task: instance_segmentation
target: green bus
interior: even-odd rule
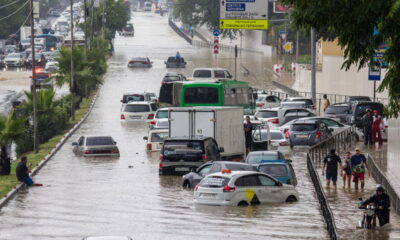
[[[255,104],[255,95],[252,89],[247,82],[232,80],[221,80],[223,81],[209,82],[174,82],[172,86],[162,86],[160,93],[160,102],[166,102],[175,106],[183,107],[204,106],[242,106],[244,109],[244,114],[254,114],[256,105]],[[167,88],[170,93],[170,101],[163,101],[163,97]]]

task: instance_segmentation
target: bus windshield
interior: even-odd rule
[[[189,88],[186,88],[184,92],[184,102],[187,104],[217,104],[219,100],[218,95],[218,88],[210,87],[193,87]]]

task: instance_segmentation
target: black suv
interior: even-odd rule
[[[159,173],[160,175],[175,174],[184,174],[189,172],[193,169],[195,169],[207,161],[211,161],[213,160],[217,161],[221,159],[220,153],[223,152],[223,149],[218,147],[217,143],[214,139],[210,137],[206,137],[182,138],[169,138],[165,139],[161,152],[160,156]]]
[[[354,125],[358,128],[362,128],[362,124],[361,120],[364,115],[365,114],[367,109],[370,109],[372,111],[377,110],[382,117],[383,113],[384,107],[382,103],[376,102],[357,102],[352,105],[348,115],[347,114],[346,123],[349,125]]]

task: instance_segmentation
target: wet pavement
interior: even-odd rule
[[[119,120],[120,99],[124,91],[158,91],[162,77],[167,71],[163,61],[174,54],[179,50],[188,63],[187,69],[177,70],[188,75],[193,67],[205,67],[213,65],[211,49],[194,48],[176,35],[167,25],[167,18],[149,13],[136,13],[134,17],[135,29],[136,33],[134,38],[117,37],[115,41],[115,54],[112,59],[97,101],[90,117],[35,178],[36,182],[44,183],[44,187],[24,189],[0,211],[0,239],[77,239],[89,235],[129,235],[136,239],[320,239],[328,238],[313,188],[307,173],[304,153],[299,153],[292,158],[299,184],[300,202],[288,204],[276,204],[245,207],[230,207],[196,206],[192,200],[193,192],[182,189],[179,176],[158,176],[158,153],[147,154],[142,137],[148,134],[146,123],[121,124]],[[75,156],[72,152],[71,143],[82,135],[112,135],[117,142],[121,152],[121,158],[87,158]],[[258,74],[265,71],[269,60],[258,54],[243,53],[243,58],[250,71]],[[127,69],[127,61],[134,56],[147,56],[155,63],[151,69]],[[223,53],[219,57],[219,67],[226,67],[233,72],[231,53]],[[258,78],[247,77],[253,85],[265,86],[269,85],[267,73]]]

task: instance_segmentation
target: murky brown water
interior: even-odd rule
[[[121,124],[119,120],[120,98],[124,91],[158,91],[162,77],[167,71],[164,64],[165,59],[179,50],[181,54],[188,62],[188,68],[180,71],[188,75],[193,67],[201,67],[212,66],[212,57],[210,49],[193,48],[172,32],[167,25],[167,18],[149,13],[139,13],[134,16],[136,33],[134,38],[117,38],[115,42],[116,53],[112,60],[97,102],[89,118],[67,143],[40,172],[35,178],[36,182],[44,183],[45,187],[25,189],[0,211],[0,239],[79,239],[83,236],[92,235],[129,235],[136,239],[327,239],[325,225],[307,173],[304,155],[300,153],[293,157],[295,168],[299,182],[300,201],[292,204],[276,204],[242,208],[232,207],[195,206],[192,201],[193,192],[181,189],[179,177],[158,176],[158,154],[147,154],[142,137],[147,134],[147,126],[143,124]],[[108,134],[116,138],[122,155],[119,159],[91,158],[75,157],[71,150],[71,142],[86,134]],[[268,78],[265,68],[268,60],[257,54],[243,54],[246,58],[246,67],[263,77],[251,80],[252,83],[263,84]],[[152,69],[127,69],[126,64],[132,56],[148,56],[155,63]],[[222,53],[219,60],[220,66],[233,70],[232,62],[227,53]]]

